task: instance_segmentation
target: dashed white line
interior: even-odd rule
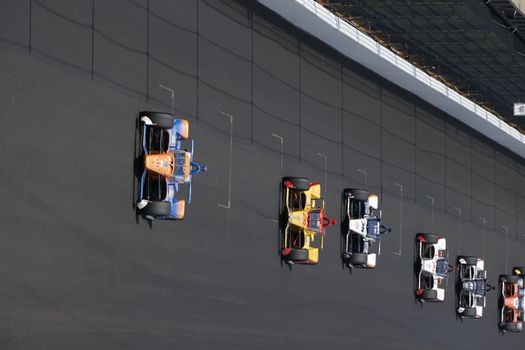
[[[403,207],[403,193],[404,189],[403,185],[402,185],[398,183],[394,183],[394,185],[398,187],[400,190],[400,209],[399,228],[399,245],[398,252],[392,252],[395,254],[401,256],[402,254],[402,227]]]
[[[228,199],[227,204],[217,203],[218,206],[226,209],[230,209],[231,208],[231,204],[232,182],[232,163],[233,141],[233,119],[234,119],[233,115],[227,113],[222,111],[219,111],[220,114],[228,118],[229,118],[230,124],[230,145],[229,166],[229,170],[228,191]]]
[[[362,169],[358,169],[356,170],[364,175],[364,184],[366,188],[368,185],[368,180],[367,171]]]
[[[434,232],[434,198],[428,195],[426,196],[425,197],[431,201],[431,231]]]
[[[325,192],[326,194],[328,190],[327,181],[327,155],[323,154],[324,153],[317,152],[316,154],[324,159],[324,182],[323,186],[325,187]]]
[[[508,236],[509,230],[508,226],[502,225],[501,226],[506,232],[505,249],[505,271],[508,271],[508,258],[509,254],[508,243]]]
[[[159,87],[168,91],[171,93],[171,113],[174,114],[174,95],[175,91],[172,89],[168,87],[161,84],[159,84]]]
[[[280,140],[280,170],[281,178],[283,175],[283,155],[284,139],[283,137],[274,133],[272,133],[272,136]]]
[[[483,258],[486,259],[486,218],[482,217],[480,217],[483,223]]]
[[[458,246],[458,250],[459,254],[461,254],[462,248],[462,209],[458,207],[454,207],[454,209],[458,211],[459,223],[459,233]]]

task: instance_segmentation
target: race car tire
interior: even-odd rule
[[[309,257],[309,251],[306,249],[292,249],[289,254],[284,257],[285,259],[290,261],[297,262],[307,261]]]
[[[525,276],[525,267],[523,267],[517,266],[513,268],[513,274],[516,276]]]
[[[502,322],[501,324],[500,322],[500,328],[505,331],[515,332],[519,330],[517,323],[506,322]]]
[[[355,266],[366,266],[367,262],[367,254],[365,253],[353,253],[350,258],[350,259],[349,263]]]
[[[424,300],[429,300],[429,301],[433,300],[437,300],[437,291],[435,290],[425,290],[419,295],[419,299]]]
[[[367,190],[361,189],[346,188],[345,190],[344,188],[344,194],[345,198],[350,197],[348,196],[353,196],[353,199],[361,201],[367,201],[368,199],[369,192]]]
[[[503,282],[510,284],[518,283],[519,279],[519,277],[518,276],[510,275],[501,275],[500,277],[500,281]]]
[[[172,115],[167,113],[147,111],[144,111],[140,113],[141,118],[143,116],[147,116],[151,121],[154,125],[155,127],[163,129],[169,129],[173,128],[174,124],[175,117]]]
[[[420,233],[416,236],[423,238],[425,243],[431,244],[435,244],[437,243],[439,238],[438,235],[430,233]]]
[[[476,317],[476,309],[471,307],[466,307],[462,313],[460,313],[461,317]]]
[[[139,213],[143,215],[158,216],[169,216],[171,211],[171,203],[166,201],[151,201],[144,207],[145,208],[139,209]]]
[[[477,257],[469,256],[458,256],[458,260],[460,259],[464,259],[466,261],[466,265],[470,265],[474,266],[477,265],[477,261],[478,261]]]
[[[284,185],[285,181],[287,181],[291,183],[293,187],[292,188],[303,191],[309,190],[311,183],[310,179],[306,178],[296,177],[282,177],[282,182]]]

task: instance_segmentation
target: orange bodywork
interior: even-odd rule
[[[159,154],[152,154],[146,155],[145,160],[145,168],[149,170],[164,176],[169,177],[173,176],[175,166],[174,165],[174,154],[171,152],[167,153]]]
[[[504,299],[504,306],[510,309],[517,310],[519,301],[518,299],[519,297],[519,287],[517,283],[513,283],[515,284],[507,284],[506,283],[503,297]]]
[[[503,293],[503,299],[504,307],[511,311],[506,314],[505,318],[505,322],[510,322],[515,323],[519,322],[519,309],[518,311],[519,305],[519,287],[518,283],[506,284]]]
[[[176,219],[180,219],[181,221],[184,217],[185,213],[185,200],[177,200],[176,202],[172,203],[172,205],[174,208],[175,209],[171,211],[174,213],[176,213],[175,218]]]
[[[177,122],[178,124],[178,132],[182,138],[187,139],[189,136],[189,123],[188,121],[183,119],[179,119]]]
[[[184,152],[183,158],[176,158],[176,154],[173,152],[166,152],[168,153],[152,154],[145,155],[144,165],[146,169],[153,172],[169,178],[176,178],[177,181],[183,183],[189,181],[191,166],[191,154],[188,152]],[[177,154],[178,157],[181,154]]]
[[[504,300],[504,304],[507,308],[512,309],[517,309],[517,306],[518,298],[513,296],[511,297],[505,297]]]

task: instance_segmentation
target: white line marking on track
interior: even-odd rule
[[[366,188],[368,185],[368,180],[367,171],[362,169],[357,169],[358,172],[362,173],[364,177],[364,182]]]
[[[272,136],[280,140],[280,170],[281,178],[283,175],[283,150],[284,138],[281,136],[274,133],[272,133]]]
[[[454,209],[458,211],[459,223],[459,232],[458,247],[458,251],[459,255],[461,255],[462,247],[462,209],[458,207],[454,207]]]
[[[230,124],[230,145],[229,166],[229,170],[228,191],[228,199],[227,204],[217,203],[218,206],[226,209],[230,209],[231,208],[231,204],[232,182],[232,164],[233,142],[233,119],[234,119],[233,115],[227,113],[222,111],[219,111],[220,114],[228,118],[229,118]]]
[[[486,259],[486,218],[482,217],[480,217],[483,223],[483,258]]]
[[[328,190],[327,181],[327,155],[323,154],[324,153],[317,152],[316,155],[323,158],[324,160],[324,182],[323,186],[325,187],[325,194],[326,194]]]
[[[396,185],[400,190],[400,209],[399,228],[399,247],[397,252],[392,253],[401,256],[402,254],[402,227],[403,207],[403,196],[404,186],[398,183],[394,183],[395,187]]]
[[[170,92],[171,94],[171,113],[174,114],[174,99],[175,91],[172,89],[168,87],[161,84],[159,84],[159,87]]]
[[[502,225],[501,226],[506,232],[505,249],[505,271],[508,271],[508,258],[509,254],[508,243],[508,236],[509,230],[508,226]]]
[[[434,198],[428,195],[426,196],[425,197],[431,201],[431,231],[434,232]]]

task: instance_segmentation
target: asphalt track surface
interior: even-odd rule
[[[444,233],[453,259],[458,253],[485,256],[491,284],[514,265],[523,264],[525,176],[525,163],[453,121],[431,107],[350,62],[346,62],[264,11],[253,12],[233,1],[1,1],[0,5],[0,304],[0,349],[326,349],[361,346],[371,349],[470,349],[521,348],[524,335],[501,335],[498,331],[497,292],[490,292],[482,320],[461,322],[455,319],[452,278],[445,303],[418,305],[413,298],[413,244],[416,231]],[[277,215],[280,174],[306,176],[323,184],[328,214],[339,220],[343,187],[367,187],[380,193],[385,222],[395,231],[385,239],[375,271],[342,269],[340,257],[340,227],[330,227],[318,266],[286,266],[279,260]],[[174,112],[191,120],[190,134],[196,139],[196,160],[209,166],[209,172],[194,177],[193,199],[184,222],[147,222],[136,217],[132,207],[135,118],[140,110],[171,110],[170,90],[174,90]],[[231,198],[229,191],[231,158]]]

